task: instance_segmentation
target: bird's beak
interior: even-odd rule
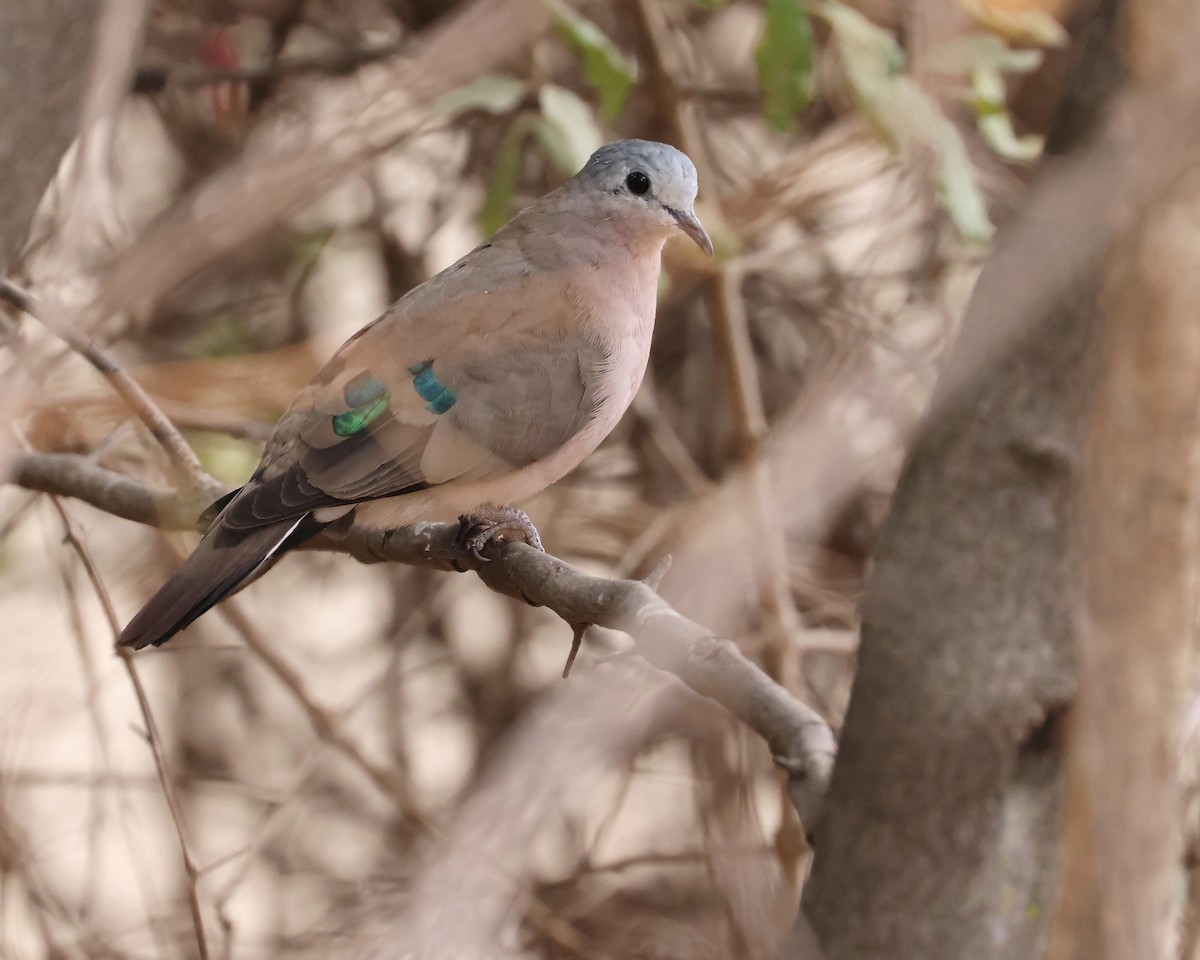
[[[689,237],[711,258],[715,254],[712,242],[701,223],[693,212],[670,209],[671,214],[682,231]]]

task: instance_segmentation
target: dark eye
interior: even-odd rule
[[[636,195],[644,195],[651,189],[651,183],[649,177],[643,172],[636,170],[628,174],[625,182],[629,190]]]

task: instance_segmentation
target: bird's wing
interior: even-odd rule
[[[551,276],[536,286],[489,281],[486,295],[418,298],[404,302],[343,347],[300,396],[278,424],[256,473],[220,517],[222,525],[232,531],[301,516],[313,510],[397,495],[453,480],[480,480],[544,459],[573,437],[599,407],[598,374],[610,361],[605,348],[588,340],[564,314],[580,308]]]

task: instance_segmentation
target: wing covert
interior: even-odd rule
[[[347,505],[405,493],[456,480],[479,480],[514,470],[549,456],[579,432],[600,405],[599,376],[609,358],[603,349],[578,333],[541,337],[528,332],[497,337],[471,337],[437,357],[402,360],[365,349],[365,338],[349,356],[336,356],[279,422],[256,474],[226,510],[222,522],[245,528],[297,516],[321,508]]]

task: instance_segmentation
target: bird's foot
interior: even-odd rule
[[[514,507],[482,504],[472,512],[459,517],[460,526],[455,546],[459,551],[468,552],[480,563],[488,562],[482,551],[489,543],[519,541],[534,547],[540,551],[544,549],[538,531],[526,513]]]

